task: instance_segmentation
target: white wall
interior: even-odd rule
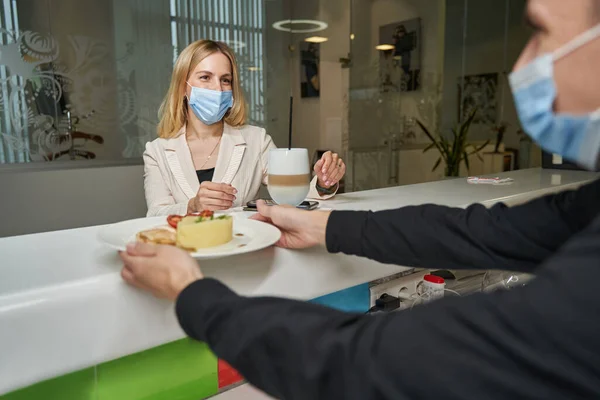
[[[329,40],[321,45],[320,77],[321,81],[320,130],[320,148],[342,153],[342,120],[345,116],[345,108],[344,103],[347,99],[347,94],[349,90],[349,69],[343,69],[339,59],[349,56],[350,48],[351,16],[348,0],[329,0],[320,2],[319,18],[328,22],[329,28],[325,33]]]
[[[49,231],[110,223],[145,216],[146,206],[143,189],[143,166],[139,165],[124,166],[43,171],[10,170],[0,171],[0,237]]]

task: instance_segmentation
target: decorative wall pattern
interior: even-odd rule
[[[2,39],[0,46],[0,121],[3,144],[0,161],[5,162],[48,161],[67,159],[95,158],[95,154],[87,149],[88,142],[103,143],[102,137],[95,132],[107,132],[113,125],[111,106],[115,97],[113,76],[110,72],[110,52],[107,44],[84,36],[68,36],[64,42],[69,45],[62,49],[58,40],[50,35],[39,32],[1,29]]]

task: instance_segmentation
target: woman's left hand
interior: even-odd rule
[[[332,153],[331,151],[327,151],[315,165],[314,170],[317,176],[319,186],[328,189],[337,184],[344,176],[346,169],[346,165],[337,153]]]

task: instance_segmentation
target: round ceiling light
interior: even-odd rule
[[[375,47],[378,50],[383,51],[387,51],[394,50],[395,48],[395,46],[390,44],[381,44]]]
[[[329,39],[325,37],[315,36],[310,37],[303,40],[306,42],[313,43],[318,43],[316,44],[327,42]]]
[[[281,31],[293,33],[309,33],[316,32],[324,30],[328,28],[328,24],[322,21],[313,20],[295,19],[290,20],[285,20],[279,21],[273,24],[273,28]],[[309,28],[299,29],[293,29],[292,26],[295,25],[313,25]]]

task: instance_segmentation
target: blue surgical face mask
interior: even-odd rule
[[[566,159],[590,170],[598,170],[600,166],[600,109],[595,112],[581,115],[555,114],[553,108],[557,93],[553,72],[554,63],[564,57],[593,40],[600,38],[600,24],[584,33],[553,53],[540,56],[527,65],[517,71],[512,73],[509,78],[519,118],[524,130],[541,148],[550,153],[561,155]]]
[[[224,116],[233,105],[233,100],[232,91],[220,91],[201,88],[193,86],[186,82],[191,88],[191,94],[188,99],[189,105],[198,119],[207,125],[212,125],[222,120]]]

